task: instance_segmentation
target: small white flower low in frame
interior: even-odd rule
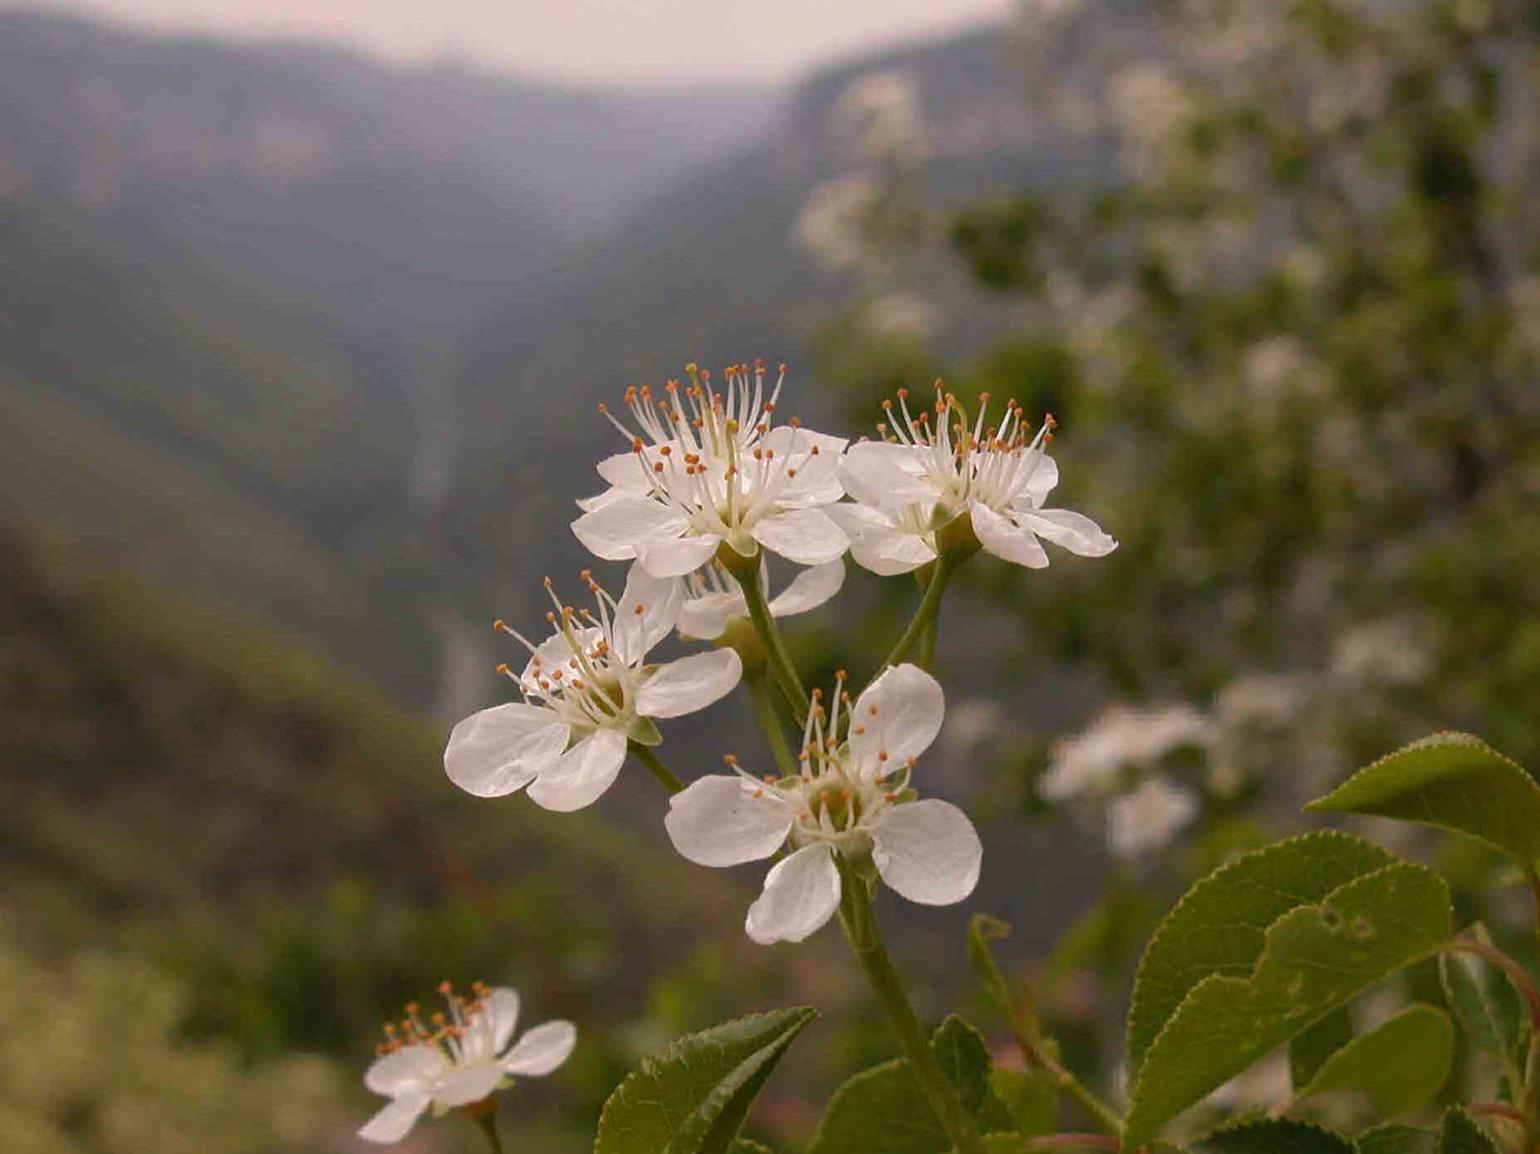
[[[523,643],[532,653],[521,675],[502,667],[526,699],[482,710],[455,725],[445,751],[445,772],[459,787],[479,797],[499,797],[527,787],[531,799],[546,809],[569,812],[592,804],[611,786],[621,770],[630,740],[652,746],[660,740],[654,720],[678,717],[704,708],[731,692],[742,676],[738,653],[726,648],[691,655],[663,664],[647,664],[646,655],[676,627],[685,596],[678,580],[654,578],[635,565],[617,602],[586,574],[597,610],[577,610],[558,601],[547,617],[555,632],[537,646],[499,621],[497,626]]]
[[[881,427],[885,440],[860,442],[848,448],[840,468],[841,481],[854,502],[830,510],[851,541],[851,554],[859,564],[882,576],[909,572],[938,558],[937,532],[964,515],[977,543],[994,556],[1033,569],[1049,565],[1044,539],[1081,556],[1098,557],[1112,552],[1118,543],[1084,515],[1043,505],[1058,479],[1058,468],[1046,451],[1055,424],[1051,417],[1032,435],[1016,402],[1007,402],[998,426],[988,426],[988,395],[982,396],[980,409],[971,426],[961,403],[938,387],[936,405],[913,416],[907,405],[907,390],[899,390],[899,406],[885,403],[888,419]]]
[[[424,1020],[415,1004],[408,1006],[404,1022],[385,1026],[387,1041],[363,1078],[368,1089],[391,1100],[358,1131],[359,1138],[382,1145],[400,1141],[430,1107],[440,1112],[479,1103],[518,1076],[536,1077],[550,1074],[565,1062],[576,1043],[576,1029],[569,1021],[556,1020],[534,1027],[513,1043],[519,1011],[519,996],[512,988],[475,985],[469,998],[459,995],[446,983],[440,987],[447,1009]]]
[[[576,536],[594,555],[607,560],[634,560],[651,575],[677,578],[702,567],[724,544],[743,557],[755,557],[761,547],[800,565],[821,565],[839,558],[849,546],[846,536],[823,509],[843,497],[838,463],[847,441],[801,428],[796,422],[773,424],[783,377],[767,392],[763,365],[729,367],[724,392],[713,389],[710,374],[689,365],[690,385],[671,380],[659,396],[647,387],[629,389],[625,397],[635,429],[609,417],[632,444],[632,451],[607,458],[597,468],[611,488],[578,504],[585,512],[571,526]]]
[[[970,895],[979,877],[982,846],[969,818],[957,807],[937,799],[915,800],[909,784],[916,760],[934,741],[943,721],[944,699],[940,683],[915,665],[903,664],[885,671],[850,705],[839,683],[828,716],[815,696],[804,737],[800,775],[763,781],[744,772],[703,777],[672,798],[665,828],[679,853],[698,864],[719,868],[769,858],[784,846],[791,852],[769,870],[762,894],[749,909],[745,929],[755,942],[801,941],[825,924],[840,904],[842,885],[835,854],[857,864],[869,860],[887,886],[914,902],[933,905],[952,904]],[[848,708],[848,739],[838,740],[841,707]]]
[[[750,616],[742,588],[717,561],[713,561],[684,578],[685,598],[677,624],[681,636],[703,640],[717,640],[732,620]],[[802,570],[774,597],[769,597],[769,579],[766,566],[759,567],[758,576],[772,618],[784,618],[811,611],[834,597],[843,585],[845,570],[843,560],[837,560]]]

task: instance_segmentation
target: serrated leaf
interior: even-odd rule
[[[1436,1154],[1499,1154],[1498,1146],[1493,1140],[1462,1108],[1451,1108],[1445,1113],[1439,1134]]]
[[[1128,1055],[1131,1070],[1136,1074],[1157,1034],[1194,986],[1214,975],[1242,976],[1250,973],[1263,951],[1265,930],[1290,910],[1318,902],[1341,885],[1394,863],[1394,856],[1365,840],[1334,832],[1318,832],[1293,838],[1243,856],[1199,881],[1162,922],[1147,947],[1137,972],[1129,1016]]]
[[[1482,958],[1463,952],[1446,952],[1439,957],[1440,977],[1447,1002],[1473,1045],[1501,1057],[1511,1071],[1515,1066],[1515,1054],[1520,1042],[1522,1027],[1522,1007],[1520,997],[1505,974]],[[1479,939],[1490,942],[1484,928],[1478,925],[1471,930]]]
[[[952,1149],[952,1142],[929,1107],[917,1077],[906,1059],[895,1059],[852,1076],[834,1093],[806,1154],[942,1154]],[[1006,1107],[991,1090],[991,1060],[982,1035],[964,1020],[952,1015],[932,1035],[931,1046],[943,1071],[958,1089],[964,1106],[984,1130],[1003,1130],[1011,1125]]]
[[[801,1007],[741,1018],[677,1040],[659,1054],[643,1060],[640,1069],[627,1076],[607,1100],[601,1115],[593,1154],[728,1154],[754,1097],[796,1035],[817,1015],[811,1008]]]
[[[1381,1116],[1391,1116],[1413,1110],[1430,1100],[1447,1080],[1455,1054],[1454,1025],[1446,1012],[1428,1005],[1413,1005],[1390,1018],[1375,1029],[1356,1038],[1330,1056],[1310,1082],[1296,1095],[1300,1099],[1337,1090],[1354,1090],[1366,1093]]]
[[[1385,1123],[1358,1134],[1355,1143],[1360,1154],[1436,1154],[1439,1138],[1438,1132],[1432,1129],[1399,1123]]]
[[[1125,1142],[1134,1147],[1153,1138],[1162,1124],[1337,1007],[1405,965],[1432,955],[1450,936],[1452,914],[1447,885],[1429,869],[1400,862],[1337,887],[1318,904],[1296,907],[1267,928],[1263,952],[1249,976],[1211,975],[1194,987],[1164,1026],[1144,1057],[1126,1124]]]
[[[1010,1119],[1011,1128],[1019,1134],[1030,1137],[1054,1133],[1058,1127],[1058,1089],[1045,1078],[1026,1071],[998,1067],[992,1072],[991,1083],[995,1095],[1003,1104]]]
[[[1289,1119],[1253,1119],[1227,1125],[1210,1133],[1192,1145],[1199,1154],[1356,1154],[1354,1144],[1344,1136],[1316,1125]]]
[[[1420,740],[1365,767],[1332,792],[1306,806],[1312,812],[1348,812],[1391,817],[1463,832],[1479,838],[1512,856],[1530,877],[1540,874],[1540,786],[1523,768],[1470,734],[1442,733]]]
[[[1330,1056],[1353,1040],[1353,1023],[1346,1006],[1334,1010],[1291,1040],[1289,1050],[1291,1084],[1297,1094],[1307,1085]]]

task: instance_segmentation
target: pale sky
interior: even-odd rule
[[[627,80],[749,79],[780,80],[854,52],[898,43],[1005,17],[1012,0],[54,0],[44,6],[62,10],[89,11],[141,26],[263,38],[299,36],[352,43],[395,58],[422,59],[450,53],[502,70],[549,77]]]

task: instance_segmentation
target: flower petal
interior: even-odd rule
[[[796,817],[791,806],[773,789],[757,787],[737,775],[710,775],[699,778],[671,799],[664,826],[677,851],[689,861],[708,867],[725,867],[770,857],[783,843]]]
[[[766,878],[762,894],[748,910],[745,927],[748,937],[760,944],[771,944],[780,941],[802,941],[824,925],[838,908],[841,892],[840,878],[828,844],[816,843],[801,848],[773,866]]]
[[[841,528],[820,509],[805,508],[791,510],[757,521],[750,533],[764,547],[795,563],[806,565],[819,565],[834,561],[846,551],[850,542]]]
[[[850,555],[859,565],[880,576],[888,576],[911,572],[936,558],[936,552],[925,535],[899,528],[890,514],[873,507],[849,503],[830,506],[825,512],[845,531],[851,542]]]
[[[647,653],[667,636],[676,624],[684,599],[683,583],[672,577],[665,578],[653,576],[638,563],[633,564],[628,574],[626,585],[617,603],[612,632],[617,656],[627,665],[640,665]]]
[[[983,847],[970,820],[958,807],[941,800],[928,799],[891,806],[873,830],[873,861],[885,883],[908,900],[927,905],[948,905],[962,900],[970,894],[978,881]]]
[[[531,799],[544,808],[559,812],[569,812],[589,806],[608,789],[620,772],[626,753],[626,737],[615,729],[599,728],[580,740],[530,785],[528,792]]]
[[[920,756],[934,741],[942,725],[945,709],[944,693],[938,681],[916,665],[905,663],[886,670],[863,691],[852,708],[849,737],[851,761],[860,775],[868,781],[879,774],[896,772],[908,759]]]
[[[366,1141],[378,1144],[393,1144],[404,1138],[431,1102],[430,1095],[426,1091],[399,1096],[384,1106],[357,1132],[357,1136]]]
[[[1048,556],[1032,532],[1017,525],[1014,521],[978,502],[974,502],[970,507],[972,527],[984,549],[999,558],[1030,568],[1043,568],[1049,564]]]
[[[604,499],[572,523],[572,531],[589,551],[601,558],[611,560],[627,560],[635,558],[643,544],[650,541],[678,537],[687,527],[686,517],[673,508],[640,496],[626,494],[610,499]]]
[[[782,507],[815,507],[835,503],[845,494],[840,478],[840,462],[847,443],[845,439],[811,431],[800,427],[779,426],[770,431],[761,443],[779,458],[786,460],[788,470],[796,470],[776,497]]]
[[[510,987],[497,987],[486,998],[482,1013],[489,1029],[492,1043],[491,1052],[495,1056],[503,1051],[512,1037],[518,1021],[520,1001],[518,993]]]
[[[378,1058],[365,1073],[364,1084],[371,1092],[385,1096],[396,1097],[428,1089],[448,1068],[447,1058],[436,1047],[420,1044],[407,1046]]]
[[[879,441],[863,441],[847,448],[841,466],[841,477],[847,491],[860,503],[893,509],[914,503],[926,503],[936,499],[936,491],[923,480],[924,468],[915,449],[911,446]]]
[[[1024,491],[1034,506],[1039,506],[1053,488],[1059,483],[1059,471],[1056,461],[1050,456],[1038,449],[1038,458],[1024,486]]]
[[[720,636],[730,620],[736,617],[748,617],[746,602],[740,590],[736,591],[712,593],[686,600],[679,613],[677,628],[683,636],[704,640],[713,640]]]
[[[653,482],[640,454],[633,450],[612,455],[600,461],[596,468],[600,476],[612,486],[625,492],[645,496],[652,490]]]
[[[769,602],[769,608],[773,617],[788,617],[809,611],[825,603],[839,592],[845,577],[845,567],[842,558],[805,569],[794,578],[781,593]]]
[[[1117,548],[1117,541],[1090,519],[1078,513],[1060,509],[1015,510],[1015,520],[1023,527],[1043,538],[1061,546],[1080,556],[1095,557],[1105,556]]]
[[[497,1087],[503,1076],[503,1068],[495,1062],[485,1062],[480,1064],[456,1066],[442,1079],[433,1094],[434,1103],[451,1108],[481,1101],[490,1095]]]
[[[635,710],[643,716],[655,718],[672,718],[700,710],[720,699],[737,686],[742,674],[741,660],[735,650],[725,648],[708,652],[694,654],[660,666],[636,693]]]
[[[526,786],[558,758],[566,746],[570,729],[552,710],[523,703],[509,703],[478,712],[458,723],[452,731],[443,756],[446,772],[455,785],[478,797],[504,796]]]
[[[638,546],[637,556],[640,563],[647,572],[657,577],[678,577],[686,575],[709,561],[721,543],[721,537],[715,533],[651,539]]]
[[[574,1048],[576,1041],[576,1030],[573,1024],[564,1020],[554,1020],[535,1027],[523,1035],[502,1061],[502,1069],[509,1074],[534,1077],[547,1075],[563,1064]]]

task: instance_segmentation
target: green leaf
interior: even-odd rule
[[[1400,862],[1337,887],[1318,904],[1295,908],[1267,928],[1263,951],[1250,975],[1212,974],[1193,987],[1150,1046],[1140,1070],[1126,1124],[1125,1143],[1135,1147],[1153,1138],[1162,1124],[1331,1011],[1401,967],[1431,955],[1450,937],[1451,913],[1448,886],[1429,869]]]
[[[1192,1145],[1199,1154],[1356,1154],[1354,1144],[1344,1136],[1316,1125],[1289,1119],[1250,1119],[1216,1129]]]
[[[1436,1154],[1499,1154],[1499,1150],[1493,1139],[1461,1108],[1451,1108],[1445,1113],[1439,1137]]]
[[[895,1059],[852,1076],[834,1093],[806,1154],[944,1154],[952,1149],[952,1142],[931,1111],[919,1082],[907,1060]],[[931,1045],[944,1072],[957,1088],[964,1105],[986,1131],[1008,1129],[1012,1124],[1006,1107],[991,1090],[992,1072],[988,1048],[979,1032],[959,1017],[951,1016],[932,1034]]]
[[[1297,1094],[1298,1099],[1336,1090],[1355,1090],[1365,1092],[1381,1116],[1391,1116],[1413,1110],[1430,1100],[1447,1080],[1454,1058],[1455,1040],[1453,1024],[1446,1012],[1428,1005],[1412,1005],[1389,1019],[1375,1029],[1356,1038],[1330,1056],[1310,1082]]]
[[[1128,1054],[1131,1070],[1136,1074],[1158,1033],[1192,989],[1214,975],[1243,976],[1251,971],[1263,951],[1265,930],[1290,910],[1316,903],[1343,884],[1392,864],[1396,858],[1365,840],[1334,832],[1318,832],[1290,839],[1246,855],[1200,880],[1165,918],[1148,945],[1137,972],[1129,1017]]]
[[[730,1148],[729,1154],[775,1154],[770,1148],[752,1140],[738,1137]]]
[[[1531,878],[1540,873],[1540,787],[1523,768],[1469,734],[1442,733],[1420,740],[1365,767],[1331,793],[1306,806],[1312,812],[1350,812],[1396,818],[1463,832],[1481,839],[1512,856]]]
[[[1023,1136],[1039,1136],[1056,1132],[1058,1125],[1058,1092],[1056,1087],[1044,1077],[1020,1070],[997,1067],[992,1073],[991,1084],[995,1094],[1005,1107],[1010,1119],[1010,1127]]]
[[[1439,957],[1442,985],[1448,1004],[1474,1046],[1500,1056],[1511,1071],[1516,1067],[1515,1056],[1522,1034],[1521,999],[1508,977],[1484,959],[1467,953],[1446,952]],[[1490,943],[1490,938],[1479,923],[1471,930],[1480,940]]]
[[[754,1097],[795,1037],[817,1014],[810,1008],[801,1007],[741,1018],[677,1040],[659,1054],[643,1060],[641,1068],[627,1077],[605,1102],[593,1154],[728,1154]]]
[[[1289,1050],[1291,1084],[1297,1093],[1307,1085],[1330,1056],[1353,1040],[1353,1023],[1346,1006],[1337,1008],[1291,1040]]]
[[[1392,1122],[1383,1124],[1360,1133],[1354,1142],[1360,1154],[1436,1154],[1439,1136],[1438,1132],[1431,1129]]]

